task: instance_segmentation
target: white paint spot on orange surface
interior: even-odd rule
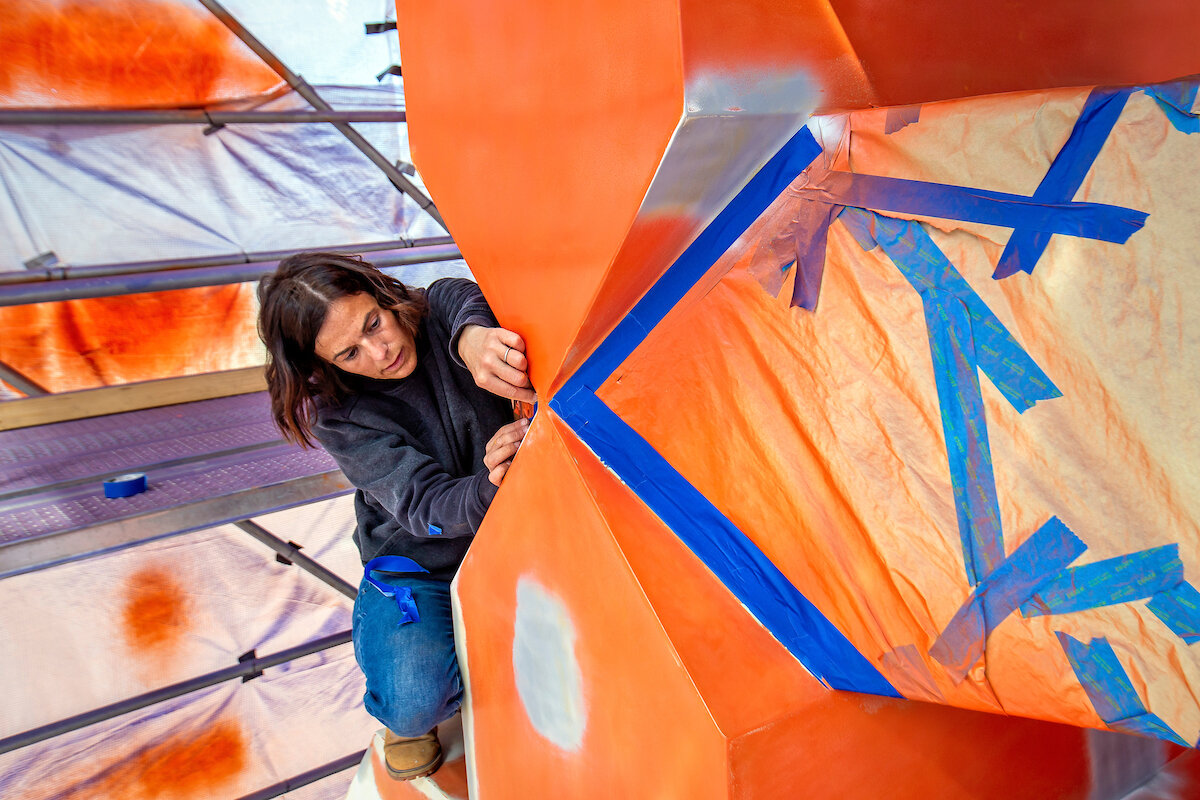
[[[587,712],[580,669],[575,654],[575,628],[564,603],[531,578],[523,576],[518,582],[513,647],[513,665],[518,693],[526,713],[537,732],[562,749],[573,751],[580,749],[586,727]]]
[[[806,117],[816,108],[819,98],[819,86],[805,71],[774,72],[765,70],[740,73],[712,73],[699,75],[689,82],[686,91],[686,110],[688,115],[765,114],[797,114]]]

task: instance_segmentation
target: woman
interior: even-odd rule
[[[499,327],[476,284],[462,279],[442,279],[425,290],[408,288],[355,256],[306,252],[283,260],[274,275],[259,284],[259,331],[268,351],[266,374],[274,419],[286,438],[307,447],[316,439],[334,458],[355,488],[357,527],[354,538],[366,570],[354,606],[353,639],[356,658],[366,677],[365,708],[388,728],[384,747],[389,774],[401,780],[434,773],[443,759],[434,728],[457,710],[463,693],[454,648],[449,585],[528,428],[528,420],[513,421],[511,401],[534,402],[521,336]]]

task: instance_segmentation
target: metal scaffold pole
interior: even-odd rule
[[[360,110],[342,111],[312,111],[296,110],[274,111],[231,111],[179,109],[175,110],[131,110],[9,109],[0,111],[0,125],[123,125],[200,124],[214,126],[233,124],[281,124],[379,122],[406,122],[405,111]]]
[[[110,719],[167,700],[238,678],[249,679],[258,675],[264,670],[298,658],[351,642],[351,631],[347,630],[260,658],[250,654],[236,665],[115,703],[18,734],[0,739],[0,755],[59,735]]]
[[[290,69],[216,0],[200,0],[200,2],[261,58],[301,96],[317,110],[327,112],[334,110],[302,77]],[[380,153],[366,139],[347,123],[334,121],[333,125],[386,174],[390,181],[401,191],[407,194],[444,228],[448,230],[442,216],[433,203],[399,168]]]

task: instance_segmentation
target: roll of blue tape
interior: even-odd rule
[[[103,484],[105,498],[128,497],[146,491],[147,487],[147,476],[143,473],[133,473],[106,480]]]

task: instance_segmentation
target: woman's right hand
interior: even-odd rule
[[[459,336],[458,353],[479,387],[504,398],[526,403],[536,403],[537,397],[528,376],[529,363],[525,355],[526,345],[521,336],[515,332],[501,328],[490,328],[468,323],[463,329]]]
[[[485,464],[489,471],[488,480],[496,486],[500,486],[523,439],[529,428],[529,419],[521,419],[501,427],[486,445],[484,460]]]

